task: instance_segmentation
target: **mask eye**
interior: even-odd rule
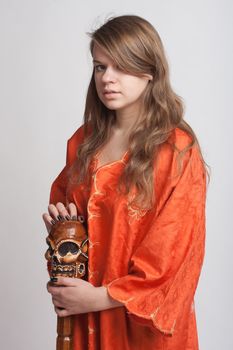
[[[70,252],[72,254],[76,254],[78,253],[80,249],[78,245],[76,243],[72,242],[65,242],[61,244],[58,249],[58,254],[59,252],[60,256],[64,257],[65,256]]]

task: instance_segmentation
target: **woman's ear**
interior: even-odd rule
[[[148,81],[152,81],[153,80],[153,76],[150,74],[143,74],[144,77],[148,79]]]

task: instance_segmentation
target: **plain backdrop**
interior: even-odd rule
[[[192,126],[199,138],[205,159],[212,169],[207,201],[207,212],[206,255],[195,299],[200,350],[233,350],[233,292],[232,265],[233,235],[231,215],[233,193],[232,188],[233,171],[232,162],[232,133],[233,39],[233,3],[229,0],[198,0],[192,1],[182,0],[120,1],[30,0],[0,0],[0,167],[1,230],[0,255],[0,328],[1,350],[28,350],[55,349],[55,337],[56,317],[45,287],[48,279],[44,256],[46,231],[40,215],[47,209],[50,184],[64,166],[67,140],[82,123],[85,98],[92,67],[88,49],[89,39],[86,33],[104,23],[105,19],[112,15],[135,14],[144,17],[152,23],[158,31],[163,41],[170,66],[171,83],[175,91],[185,100],[185,118]]]

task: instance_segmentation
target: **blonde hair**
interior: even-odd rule
[[[137,196],[134,202],[140,204],[144,203],[148,206],[153,205],[155,200],[153,174],[154,162],[158,153],[159,146],[167,140],[172,130],[177,127],[187,132],[191,136],[192,142],[182,153],[183,154],[195,144],[200,148],[195,134],[192,129],[183,119],[183,104],[181,99],[172,89],[169,78],[169,69],[162,42],[158,33],[148,21],[136,15],[124,15],[111,18],[98,29],[88,34],[91,38],[90,49],[92,56],[95,43],[99,45],[123,71],[132,74],[151,74],[153,77],[143,93],[142,114],[140,120],[136,125],[129,137],[129,159],[125,167],[119,182],[119,188],[129,194],[132,188],[136,189]],[[93,71],[87,93],[84,115],[84,124],[85,140],[78,150],[75,172],[78,176],[77,182],[82,182],[88,175],[88,168],[93,155],[109,140],[111,128],[116,122],[115,111],[109,109],[102,103],[97,94],[94,78],[94,69]]]

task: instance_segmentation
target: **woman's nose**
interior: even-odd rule
[[[116,79],[116,72],[114,72],[114,70],[110,68],[107,68],[102,76],[102,81],[105,83],[110,82],[114,82]]]

